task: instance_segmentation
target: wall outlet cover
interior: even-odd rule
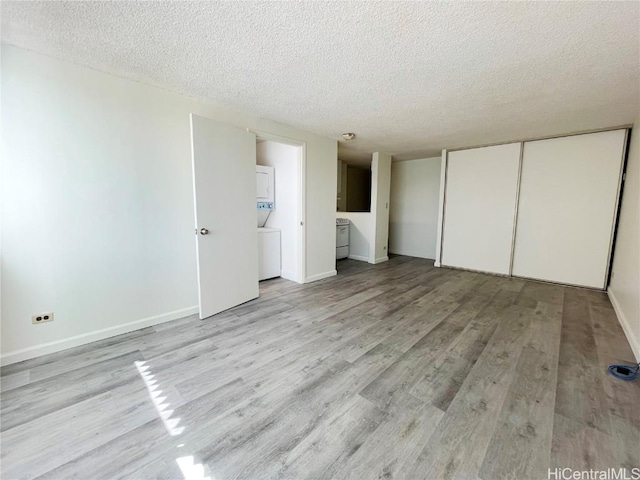
[[[32,324],[38,324],[50,322],[54,320],[54,313],[52,312],[43,312],[45,313],[37,314],[32,316]]]

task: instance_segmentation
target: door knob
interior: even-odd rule
[[[203,235],[207,235],[209,232],[209,230],[205,228],[201,228],[200,230],[200,234]]]

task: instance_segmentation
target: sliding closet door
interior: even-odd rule
[[[626,137],[626,130],[612,131],[527,142],[524,146],[513,269],[513,275],[568,284],[600,288],[605,287],[612,235],[616,211],[620,176]]]
[[[449,152],[447,163],[444,218],[441,261],[442,265],[502,274],[509,274],[512,244],[521,146],[520,142],[504,145]]]

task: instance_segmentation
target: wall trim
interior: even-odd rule
[[[390,249],[389,253],[395,255],[407,256],[415,258],[420,258],[432,260],[436,261],[435,260],[434,258],[425,256],[421,254],[410,252],[404,252],[393,250],[392,252]]]
[[[609,288],[607,291],[608,295],[617,317],[620,324],[621,325],[626,337],[635,356],[636,362],[640,362],[640,338],[635,338],[629,321],[623,312],[612,290]]]
[[[353,259],[354,260],[368,262],[369,258],[365,256],[355,255],[351,255],[351,253],[348,257],[349,259]]]
[[[389,260],[388,256],[383,256],[385,257],[381,257],[374,259],[374,261],[369,263],[371,263],[376,264],[385,262]]]
[[[74,336],[67,338],[45,343],[22,349],[3,353],[0,357],[0,363],[4,366],[48,354],[87,344],[144,328],[167,322],[195,314],[199,312],[199,306],[194,306],[126,323],[119,325]]]
[[[304,283],[310,283],[326,278],[337,275],[337,270],[333,270],[319,274],[313,275],[306,278]]]

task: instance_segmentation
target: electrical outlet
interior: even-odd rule
[[[50,322],[54,320],[54,313],[52,312],[44,312],[46,313],[37,314],[32,316],[32,324],[38,324]]]

